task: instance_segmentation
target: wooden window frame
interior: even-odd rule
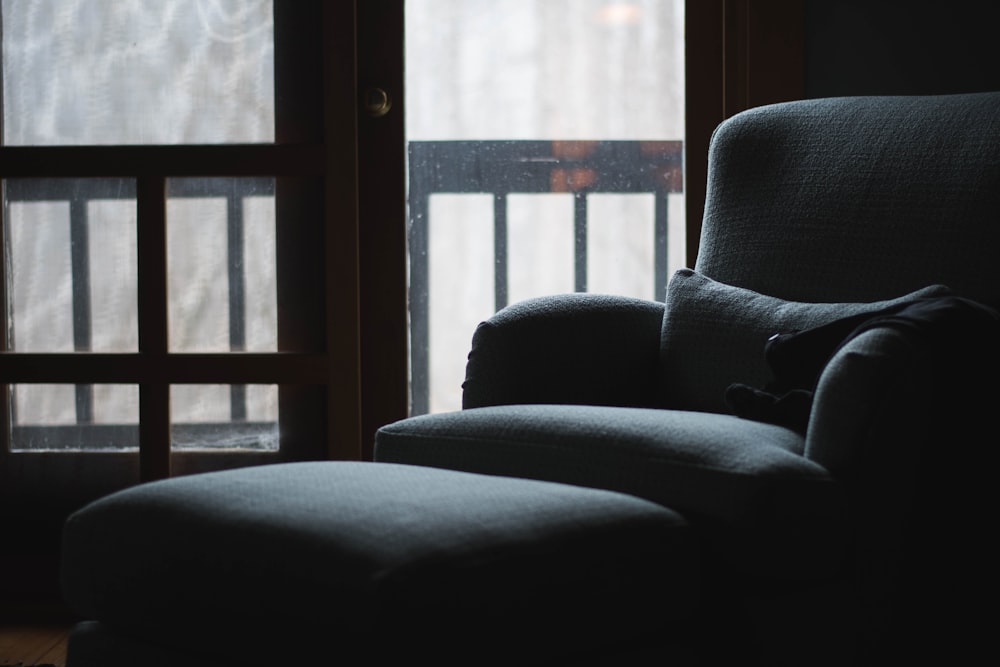
[[[360,320],[357,70],[356,3],[315,0],[275,0],[275,142],[271,144],[68,146],[0,146],[0,178],[135,178],[137,221],[139,344],[136,353],[24,353],[10,350],[9,341],[0,337],[0,416],[0,523],[14,548],[0,552],[0,615],[61,608],[57,575],[60,527],[68,513],[94,498],[135,483],[221,468],[302,459],[357,459],[362,458]],[[169,351],[167,337],[166,182],[172,178],[268,176],[275,179],[278,352],[187,354]],[[9,386],[21,383],[125,383],[139,386],[139,450],[120,452],[10,451]],[[171,450],[170,387],[176,384],[258,384],[279,385],[280,446],[277,452]]]
[[[248,145],[106,146],[24,146],[0,148],[0,178],[91,178],[118,177],[136,180],[139,348],[135,354],[87,353],[48,354],[11,351],[5,339],[0,359],[5,383],[124,383],[140,385],[138,478],[141,482],[214,467],[277,458],[359,457],[356,408],[343,415],[343,405],[357,402],[357,398],[332,400],[321,410],[304,420],[302,404],[316,401],[317,388],[358,385],[355,344],[357,325],[356,252],[348,248],[356,244],[355,162],[349,152],[328,150],[328,143],[346,130],[353,146],[354,113],[346,113],[338,102],[324,117],[324,82],[341,100],[343,91],[354,88],[351,67],[344,70],[351,82],[323,76],[316,64],[323,45],[345,38],[323,39],[324,3],[275,1],[276,143]],[[167,337],[166,183],[169,178],[264,176],[276,179],[278,295],[278,353],[181,354],[169,351]],[[169,386],[182,383],[264,383],[281,385],[281,447],[277,456],[234,452],[214,455],[199,452],[170,452]],[[55,459],[94,458],[91,453],[58,453]],[[344,32],[339,15],[326,29]],[[217,464],[197,465],[193,460],[219,458]],[[335,357],[344,347],[351,350],[346,361]],[[0,450],[11,459],[20,457],[4,446]]]
[[[805,92],[804,39],[804,0],[770,0],[766,3],[747,0],[685,0],[685,82],[686,90],[685,169],[687,261],[692,268],[697,259],[706,190],[709,145],[712,133],[719,123],[740,111],[767,104],[801,99]]]

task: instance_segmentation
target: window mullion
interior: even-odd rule
[[[139,352],[155,363],[150,363],[147,376],[139,383],[140,459],[140,478],[144,481],[168,477],[170,473],[170,420],[169,385],[166,380],[168,341],[167,263],[166,230],[166,179],[162,176],[144,176],[137,180],[138,315]]]
[[[11,277],[10,259],[8,255],[9,241],[9,214],[6,189],[6,182],[0,179],[0,251],[0,307],[2,311],[3,322],[0,326],[0,351],[5,352],[10,349],[11,339],[10,302],[9,284]],[[6,383],[0,383],[0,468],[5,468],[10,449],[13,404],[11,400],[11,386]],[[0,147],[2,147],[3,114],[0,112]],[[0,91],[0,103],[2,103],[2,91]]]

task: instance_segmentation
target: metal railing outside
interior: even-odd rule
[[[83,353],[91,351],[92,326],[91,277],[100,267],[91,267],[88,212],[90,202],[101,200],[136,200],[136,183],[135,179],[71,178],[13,178],[4,180],[4,205],[32,202],[66,203],[69,211],[72,334],[74,351]],[[240,177],[236,178],[185,178],[167,180],[167,199],[187,198],[224,199],[226,204],[229,329],[229,349],[234,352],[246,350],[246,283],[244,253],[244,200],[249,196],[274,197],[274,179],[269,177]],[[75,384],[75,425],[19,424],[13,400],[11,407],[11,442],[14,447],[26,449],[118,449],[138,447],[138,424],[112,424],[94,423],[94,387],[90,384]],[[230,388],[230,422],[224,425],[227,443],[272,442],[276,436],[276,423],[248,421],[246,385],[234,384]],[[173,425],[175,440],[182,443],[212,442],[220,424],[177,424]],[[17,325],[8,321],[9,328]]]
[[[594,193],[649,193],[655,196],[653,295],[664,295],[667,280],[668,194],[683,192],[683,141],[500,141],[415,141],[408,144],[409,213],[411,392],[411,414],[428,413],[430,401],[429,316],[429,203],[431,195],[483,193],[493,195],[494,225],[494,306],[497,311],[508,303],[507,199],[510,194],[570,193],[574,199],[574,290],[587,292],[587,196]]]
[[[663,295],[667,282],[668,195],[683,192],[683,141],[506,141],[417,141],[409,143],[409,210],[411,413],[422,414],[429,410],[430,376],[429,303],[429,200],[434,194],[492,194],[494,215],[494,307],[497,311],[508,304],[507,197],[512,194],[569,193],[574,200],[574,290],[587,292],[587,196],[594,193],[648,193],[654,195],[654,295]],[[83,353],[91,350],[90,262],[87,213],[89,201],[105,199],[136,199],[134,179],[6,179],[5,202],[66,202],[69,206],[74,350]],[[243,202],[246,195],[274,196],[273,178],[200,178],[168,180],[167,198],[224,198],[227,206],[229,346],[232,351],[244,350],[247,314],[243,254]],[[93,424],[93,385],[75,385],[76,426],[18,425],[14,413],[11,420],[13,441],[43,443],[38,446],[58,448],[60,442],[72,443],[71,448],[105,447],[112,442],[134,447],[137,442],[137,425]],[[275,426],[247,422],[246,386],[233,384],[230,396],[230,423],[248,439]],[[188,441],[198,439],[198,430],[212,425],[177,424],[178,434]]]

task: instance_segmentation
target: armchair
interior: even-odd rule
[[[1000,93],[947,96],[823,99],[755,108],[724,122],[713,135],[706,206],[697,264],[671,278],[664,305],[612,296],[575,295],[548,297],[512,305],[477,328],[469,355],[462,412],[413,418],[381,428],[376,439],[376,460],[550,480],[629,493],[677,510],[693,523],[703,548],[701,628],[712,628],[702,647],[717,647],[721,664],[747,664],[753,654],[764,664],[892,664],[905,656],[940,656],[953,665],[982,641],[983,620],[970,600],[991,594],[994,549],[986,535],[994,501],[984,458],[996,440],[990,414],[995,408],[1000,274]],[[740,405],[733,383],[764,398],[765,405]],[[776,419],[780,399],[793,408],[798,421]],[[743,640],[714,643],[711,632]],[[802,375],[783,389],[774,382]]]
[[[85,618],[70,645],[70,666],[133,664],[141,656],[216,652],[204,627],[218,613],[225,647],[210,664],[246,664],[279,653],[291,638],[314,637],[310,657],[371,656],[403,637],[397,657],[453,657],[463,664],[527,664],[528,641],[538,644],[538,664],[881,665],[938,657],[954,665],[988,647],[989,632],[975,599],[991,600],[996,551],[991,544],[991,422],[1000,328],[1000,93],[940,96],[840,98],[794,102],[753,109],[725,121],[712,137],[707,198],[697,263],[673,275],[663,303],[606,295],[559,295],[512,304],[481,325],[472,337],[461,411],[413,417],[380,428],[373,462],[288,464],[159,482],[118,493],[76,513],[66,525],[63,576],[67,599]]]

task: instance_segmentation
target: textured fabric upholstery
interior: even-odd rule
[[[718,127],[711,142],[706,206],[696,270],[715,280],[788,300],[845,302],[890,299],[931,284],[945,284],[961,295],[995,306],[1000,300],[1000,262],[996,261],[1000,235],[1000,92],[962,95],[833,98],[800,101],[755,108],[730,118]]]
[[[797,563],[812,577],[839,560],[844,540],[845,498],[841,486],[820,466],[801,456],[804,443],[800,435],[784,428],[723,415],[667,410],[566,405],[522,405],[489,407],[413,418],[381,428],[376,437],[376,461],[428,465],[482,473],[526,477],[614,490],[645,498],[697,518],[717,536],[719,550],[727,554],[734,567],[786,577],[802,576]],[[791,562],[788,557],[790,551],[797,555]]]
[[[840,347],[823,369],[817,387],[815,407],[810,417],[805,454],[835,474],[844,475],[862,459],[865,436],[889,396],[925,394],[914,398],[909,421],[925,425],[928,432],[936,420],[945,420],[945,430],[964,433],[973,424],[981,424],[997,400],[996,378],[1000,370],[1000,312],[977,302],[956,298],[925,301],[913,308],[867,322],[858,333]],[[964,429],[948,424],[957,420],[966,422]],[[920,409],[929,401],[929,409]]]
[[[686,268],[677,272],[668,285],[666,311],[663,320],[660,359],[665,407],[725,413],[729,411],[724,399],[726,387],[735,382],[762,387],[772,378],[764,357],[765,344],[770,336],[811,328],[842,318],[879,311],[924,297],[946,294],[950,291],[944,286],[930,286],[893,299],[864,303],[815,303],[793,302],[717,282]]]
[[[67,598],[79,613],[101,623],[80,628],[80,649],[110,643],[125,656],[143,655],[149,646],[222,653],[239,664],[350,664],[353,656],[374,664],[388,652],[444,664],[524,664],[523,651],[552,664],[675,664],[669,651],[698,627],[698,665],[834,666],[969,662],[958,657],[992,649],[985,616],[969,600],[993,599],[997,553],[988,530],[996,503],[989,476],[1000,338],[995,328],[945,324],[953,336],[936,337],[879,324],[835,348],[819,374],[804,435],[794,429],[726,414],[723,391],[730,381],[762,386],[767,380],[763,338],[784,327],[808,327],[947,286],[953,295],[996,308],[1000,292],[1000,93],[925,97],[871,97],[810,100],[751,109],[722,123],[711,140],[705,213],[696,265],[674,276],[667,304],[603,295],[560,295],[512,304],[483,323],[472,337],[461,411],[408,418],[378,429],[374,462],[289,464],[167,480],[115,494],[81,511],[67,522],[63,573]],[[642,661],[604,656],[597,648],[652,636],[654,651]],[[121,667],[72,656],[68,667]],[[305,634],[323,639],[307,645],[284,640]]]
[[[419,417],[383,427],[378,436],[377,457],[390,460],[618,489],[662,502],[684,513],[709,545],[722,543],[712,529],[728,525],[735,534],[781,504],[805,517],[833,495],[792,493],[780,482],[788,470],[816,472],[808,489],[834,489],[846,498],[848,535],[832,530],[826,557],[817,556],[817,534],[788,523],[783,534],[762,529],[719,559],[705,559],[705,581],[720,583],[709,609],[741,609],[727,630],[750,626],[765,645],[732,655],[718,664],[768,664],[889,664],[900,656],[900,638],[915,627],[924,641],[915,655],[954,651],[949,627],[933,617],[937,609],[962,610],[959,593],[946,593],[948,579],[961,570],[964,581],[984,581],[982,571],[967,577],[961,544],[983,541],[959,535],[988,516],[979,482],[963,489],[964,454],[981,442],[986,410],[969,420],[969,409],[995,402],[996,390],[972,395],[964,385],[987,349],[1000,348],[992,331],[974,345],[963,345],[960,336],[932,346],[887,327],[870,330],[849,341],[820,373],[803,444],[793,431],[725,415],[724,390],[730,381],[762,386],[768,379],[763,340],[779,326],[808,327],[900,299],[929,287],[996,307],[1000,297],[1000,92],[968,95],[839,98],[801,101],[750,109],[720,124],[711,141],[705,212],[697,261],[691,271],[682,271],[663,312],[664,361],[654,378],[631,365],[648,363],[655,307],[632,306],[612,336],[614,313],[601,307],[600,327],[581,326],[590,296],[544,299],[501,311],[478,330],[469,360],[466,411]],[[602,361],[625,358],[636,379],[634,393],[602,390],[623,378]],[[800,588],[778,586],[782,571],[814,577]],[[948,345],[961,349],[928,372],[927,358]],[[936,543],[949,514],[948,544]],[[632,349],[598,353],[608,342]],[[658,393],[660,402],[649,403],[648,386]],[[729,576],[736,570],[746,576],[736,584]],[[494,377],[503,393],[490,395]],[[817,522],[819,533],[837,524]],[[819,656],[816,646],[838,648]]]
[[[248,661],[240,664],[335,664],[351,657],[365,661],[344,664],[381,664],[379,658],[419,655],[453,659],[490,644],[493,657],[571,652],[578,633],[603,633],[593,647],[678,620],[695,602],[697,573],[686,521],[673,511],[632,496],[565,485],[407,466],[336,462],[275,465],[176,478],[132,488],[97,501],[71,517],[65,527],[63,573],[65,596],[75,612],[137,640]],[[502,640],[494,631],[506,627]]]
[[[850,341],[834,355],[821,376],[815,399],[816,408],[812,411],[807,438],[807,456],[831,471],[840,472],[848,469],[857,460],[857,448],[864,442],[866,433],[886,396],[899,391],[901,382],[912,382],[914,373],[912,366],[920,352],[913,342],[899,331],[887,328],[878,328],[866,332]]]
[[[568,294],[523,301],[512,305],[480,325],[475,332],[463,387],[463,408],[514,403],[568,403],[629,406],[652,406],[656,404],[658,332],[663,316],[663,304],[623,296]]]

